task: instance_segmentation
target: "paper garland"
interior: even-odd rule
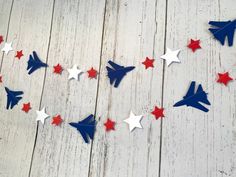
[[[205,92],[200,83],[195,93],[195,88],[196,82],[192,81],[188,90],[187,94],[178,102],[174,104],[174,107],[183,106],[183,105],[190,106],[205,112],[209,112],[209,109],[201,104],[211,105],[207,97],[207,93]],[[209,28],[209,30],[218,41],[223,45],[225,44],[226,36],[228,39],[228,45],[231,46],[233,45],[233,40],[236,27],[236,19],[232,21],[210,21],[209,24],[215,27]],[[107,68],[107,75],[110,81],[110,84],[117,88],[120,84],[126,74],[131,71],[136,67],[134,66],[129,66],[127,67],[119,65],[109,59]],[[77,123],[71,122],[70,125],[78,130],[86,143],[89,143],[89,137],[92,141],[93,139],[97,123],[94,116],[91,114],[83,120]],[[30,55],[27,68],[29,75],[39,69],[43,67],[48,67],[48,65],[40,60],[36,52],[34,50],[32,55]],[[22,98],[23,92],[10,90],[9,88],[5,87],[7,95],[7,109],[12,109]],[[131,111],[129,117],[123,121],[129,125],[130,132],[137,128],[142,128],[141,122],[143,115],[137,116]],[[159,58],[166,60],[167,66],[168,66],[174,62],[180,63],[178,56],[180,50],[171,51],[168,47],[166,53]],[[79,75],[83,73],[82,70],[78,69],[77,65],[75,65],[70,69],[68,69],[69,75],[68,79],[79,79]],[[225,73],[218,73],[218,78],[217,82],[221,83],[227,86],[228,82],[234,79],[230,77],[228,72]],[[200,40],[195,40],[191,39],[190,43],[186,46],[194,52],[202,47],[200,45]],[[37,115],[36,121],[40,121],[44,124],[44,120],[50,116],[45,112],[45,107],[40,111],[36,111]],[[160,108],[156,106],[152,112],[151,112],[155,117],[157,119],[164,116],[164,108]],[[109,119],[104,124],[106,131],[115,130],[115,122]],[[146,56],[146,60],[142,62],[146,69],[154,67],[154,59],[147,58]],[[97,77],[98,72],[92,67],[87,71],[88,75],[88,78],[92,79]],[[55,115],[52,120],[52,124],[59,126],[63,121],[60,115]],[[13,50],[11,41],[3,46],[2,51],[6,54]],[[55,74],[61,74],[63,70],[62,66],[58,63],[57,65],[53,66]],[[21,110],[27,113],[31,108],[30,103],[24,103]],[[23,55],[23,51],[21,50],[16,52],[18,53],[14,56],[20,60]],[[4,41],[2,36],[0,36],[0,44]],[[0,76],[0,84],[2,81],[2,76]]]

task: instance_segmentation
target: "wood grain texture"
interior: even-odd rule
[[[181,64],[174,64],[165,70],[164,95],[164,106],[168,107],[167,114],[168,119],[163,122],[163,130],[162,139],[163,141],[161,163],[161,177],[200,176],[216,177],[229,176],[236,176],[235,163],[235,105],[236,101],[235,96],[235,83],[231,83],[228,88],[215,82],[218,72],[225,72],[235,63],[235,45],[230,48],[227,45],[222,47],[219,42],[214,39],[208,39],[211,35],[208,31],[209,26],[206,24],[211,20],[226,20],[235,18],[235,10],[230,6],[236,6],[235,1],[193,1],[186,2],[180,1],[169,1],[167,12],[167,39],[166,46],[175,49],[182,48],[180,55]],[[190,107],[185,107],[173,108],[172,105],[184,96],[192,79],[201,85],[207,90],[209,99],[211,104],[209,113],[205,113]],[[193,53],[184,46],[190,38],[201,39],[202,41],[201,45],[203,49]]]
[[[115,0],[113,1],[108,1],[106,7],[105,25],[103,43],[103,47],[101,65],[101,72],[106,71],[107,61],[111,59],[119,64],[127,66],[133,65],[137,67],[132,73],[128,73],[122,81],[119,88],[115,88],[110,85],[106,74],[102,74],[100,78],[97,107],[97,114],[100,118],[99,124],[100,126],[95,136],[93,146],[90,166],[91,166],[89,176],[102,176],[106,177],[113,176],[158,176],[159,168],[160,127],[160,121],[156,121],[150,113],[154,105],[161,105],[162,81],[162,60],[156,60],[154,69],[145,70],[144,66],[141,63],[147,56],[156,58],[163,50],[165,26],[165,1],[131,1]],[[143,129],[137,129],[130,133],[127,125],[122,121],[128,117],[131,110],[137,115],[143,114],[144,116],[142,121]],[[106,133],[103,125],[107,118],[114,120],[117,124],[114,131]]]
[[[86,71],[93,67],[98,70],[100,62],[100,57],[105,1],[101,0],[97,1],[88,0],[90,1],[67,1],[61,0],[55,2],[51,37],[51,41],[49,49],[48,64],[51,66],[61,63],[65,70],[61,76],[55,75],[52,68],[48,68],[46,74],[45,86],[43,91],[41,107],[47,106],[47,112],[54,116],[59,113],[65,121],[61,127],[55,127],[51,125],[51,119],[48,119],[44,125],[39,124],[37,139],[32,166],[31,177],[45,176],[50,177],[54,177],[58,176],[63,177],[84,177],[88,176],[91,144],[85,144],[79,132],[74,128],[70,127],[69,122],[77,122],[85,118],[90,114],[94,114],[95,108],[98,79],[89,79]],[[68,75],[67,68],[71,68],[76,63],[84,72],[79,81],[73,80],[68,81]]]
[[[8,1],[8,2],[4,0],[1,0],[0,3],[0,20],[1,24],[0,29],[0,33],[3,37],[4,39],[4,43],[7,39],[8,35],[9,24],[9,20],[11,16],[13,1]],[[3,59],[3,54],[1,51],[0,55],[1,61],[0,70],[1,68],[1,67]],[[3,41],[1,45],[2,47],[3,45]]]
[[[236,69],[232,67],[235,63],[236,54],[235,50],[236,40],[233,47],[221,46],[218,41],[211,39],[211,35],[208,31],[208,20],[224,20],[235,19],[235,0],[125,0],[12,0],[6,1],[0,0],[0,32],[8,42],[13,40],[13,49],[18,50],[23,50],[25,55],[21,61],[16,60],[14,51],[6,55],[0,54],[1,62],[1,74],[4,78],[4,86],[25,91],[24,98],[16,108],[11,111],[5,110],[6,96],[3,86],[0,91],[0,177],[111,177],[145,177],[200,177],[204,176],[213,177],[236,176],[236,111],[235,82],[230,83],[228,87],[215,83],[217,73],[230,70],[232,77],[236,78]],[[207,90],[211,104],[209,114],[189,107],[172,108],[173,104],[184,96],[192,79],[201,85]],[[94,141],[86,145],[77,131],[68,125],[69,122],[77,122],[92,113],[96,115],[98,123]],[[117,89],[111,86],[107,77],[106,66],[109,59],[126,66],[131,65],[136,66],[135,70],[127,74]],[[26,70],[28,57],[33,50],[37,51],[41,59],[49,64],[50,68],[38,70],[29,77]],[[182,64],[173,64],[169,67],[159,58],[165,51],[166,47],[173,49],[181,48],[180,59]],[[128,127],[123,121],[129,116],[130,110],[139,115],[144,115],[142,122],[143,129],[137,129],[130,133]],[[72,80],[68,82],[68,73],[66,69],[72,67],[76,63],[84,72],[79,81]],[[45,106],[51,117],[47,119],[44,125],[35,121],[36,115],[35,111]],[[165,106],[165,118],[161,120],[155,120],[150,113],[155,105],[160,106]],[[186,46],[190,39],[201,39],[202,49],[192,53]],[[147,56],[155,59],[155,68],[146,70],[141,63]],[[116,122],[115,131],[105,132],[104,124],[108,117]],[[91,66],[100,71],[97,79],[88,79],[86,72]],[[58,114],[62,116],[64,122],[59,128],[51,125],[52,117]],[[61,63],[65,70],[61,76],[53,74],[52,66]],[[20,110],[22,103],[31,101],[33,109],[27,114]]]
[[[36,128],[35,115],[34,111],[26,114],[21,111],[22,102],[27,102],[30,101],[33,107],[38,107],[40,100],[43,85],[43,81],[45,70],[38,71],[30,76],[27,74],[26,67],[26,61],[29,55],[33,50],[40,51],[39,55],[42,60],[45,61],[47,50],[46,46],[48,45],[50,29],[44,27],[50,25],[50,17],[52,9],[52,5],[51,1],[45,0],[32,2],[31,0],[17,0],[19,1],[14,1],[12,9],[11,17],[9,22],[8,41],[13,41],[13,47],[15,50],[19,50],[23,49],[25,55],[20,62],[14,57],[16,52],[11,52],[7,55],[4,55],[1,73],[4,78],[4,85],[14,90],[21,90],[25,92],[23,100],[19,105],[12,110],[6,110],[6,94],[3,86],[1,89],[0,94],[1,99],[0,126],[0,177],[11,177],[15,176],[24,177],[28,176],[35,138]]]

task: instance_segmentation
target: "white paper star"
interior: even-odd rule
[[[11,47],[12,43],[12,42],[8,43],[5,43],[5,44],[1,51],[5,52],[5,53],[7,56],[9,52],[13,50],[12,45]]]
[[[143,116],[141,115],[138,116],[134,115],[132,111],[130,112],[130,116],[126,119],[123,121],[126,122],[128,125],[129,123],[129,128],[130,132],[136,128],[142,128],[142,126],[140,122]]]
[[[70,69],[68,69],[69,75],[68,79],[71,80],[69,79],[74,79],[78,80],[79,76],[82,72],[82,70],[79,70],[77,67],[77,65],[75,65]]]
[[[166,60],[167,64],[168,67],[171,63],[175,62],[178,63],[180,63],[180,61],[178,57],[178,55],[180,51],[180,49],[173,51],[171,49],[167,48],[167,50],[165,54],[160,57],[161,58]]]
[[[37,115],[36,121],[41,121],[42,123],[43,125],[45,120],[45,119],[49,117],[49,115],[45,113],[45,107],[40,111],[36,111]]]

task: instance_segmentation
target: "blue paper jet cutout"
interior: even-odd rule
[[[219,22],[221,21],[210,21],[209,24],[216,27],[214,28],[209,28],[210,31],[214,36],[217,40],[219,40],[222,45],[224,45],[227,36],[228,40],[228,45],[231,46],[233,45],[234,31],[235,33],[236,25],[236,19],[232,21],[225,21]]]
[[[128,67],[121,66],[115,63],[110,60],[110,61],[107,62],[111,65],[111,67],[107,66],[106,68],[108,72],[108,76],[110,80],[110,84],[112,85],[115,81],[114,87],[118,87],[121,81],[126,74],[131,71],[136,67],[132,66],[128,66]]]
[[[72,123],[74,122],[69,123],[70,125],[78,130],[86,143],[89,143],[89,137],[92,141],[93,140],[95,131],[96,129],[96,120],[94,119],[94,115],[90,114],[92,115],[90,115],[86,118],[84,120],[80,121],[77,123]]]
[[[7,104],[6,108],[9,109],[9,108],[12,109],[16,104],[17,106],[18,102],[22,99],[21,95],[24,93],[21,91],[13,91],[9,89],[6,87],[5,86],[5,90],[7,94]]]
[[[195,81],[192,81],[187,93],[183,98],[184,99],[180,101],[176,103],[175,103],[174,107],[183,106],[183,105],[190,106],[203,111],[206,112],[210,111],[205,107],[198,102],[201,102],[205,104],[210,105],[210,102],[208,101],[207,94],[203,89],[200,83],[199,85],[196,92],[195,91]]]
[[[47,64],[42,62],[39,58],[36,52],[34,51],[33,50],[33,55],[34,56],[30,55],[28,62],[27,70],[29,70],[28,72],[29,76],[31,74],[38,69],[42,67],[46,67],[48,66]]]

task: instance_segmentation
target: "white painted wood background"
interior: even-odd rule
[[[0,92],[0,177],[133,177],[213,177],[236,176],[236,82],[231,82],[227,88],[215,82],[217,73],[226,71],[230,69],[232,76],[236,79],[236,70],[232,68],[236,61],[236,39],[233,47],[221,46],[218,41],[212,39],[208,29],[208,20],[223,20],[236,19],[236,0],[230,0],[0,0],[0,34],[4,35],[6,41],[13,41],[13,46],[16,51],[23,49],[25,56],[19,61],[14,58],[14,51],[7,55],[0,54],[1,62],[0,72],[4,79],[4,84],[13,89],[19,89],[25,92],[23,102],[30,101],[33,108],[27,115],[21,111],[21,104],[10,112],[5,109],[6,99],[5,92],[2,86]],[[68,81],[66,71],[60,76],[52,74],[52,68],[42,69],[29,76],[26,70],[28,56],[33,50],[37,51],[40,57],[51,66],[60,63],[66,68],[70,68],[74,64],[78,64],[80,68],[85,71],[92,66],[99,70],[100,74],[97,80],[89,80],[85,73],[79,81]],[[209,113],[204,113],[195,109],[185,107],[175,108],[171,106],[184,95],[191,80],[195,80],[203,85],[209,93],[209,98],[212,104]],[[79,134],[66,123],[80,120],[93,112],[99,122],[93,143],[85,144]],[[123,65],[135,65],[136,69],[125,77],[118,89],[111,87],[106,76],[105,67],[109,58]],[[45,106],[49,115],[61,114],[65,121],[60,128],[51,125],[51,119],[47,119],[45,125],[35,122],[36,115],[35,111]],[[128,116],[131,109],[137,114],[145,114],[142,123],[144,128],[130,133],[126,124],[121,123]],[[174,64],[169,67],[160,59],[166,47],[174,49],[183,49],[180,55],[181,64]],[[193,53],[185,47],[190,38],[201,39],[202,50]],[[155,120],[150,113],[155,105],[164,106],[165,110],[165,118],[161,120]],[[116,131],[108,133],[104,132],[103,123],[109,117],[117,122]],[[141,63],[146,56],[155,58],[155,69],[145,70]]]

